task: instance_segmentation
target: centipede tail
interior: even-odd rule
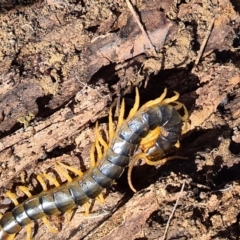
[[[104,188],[109,188],[113,183],[117,179],[121,176],[125,168],[130,164],[137,148],[141,146],[148,161],[154,161],[163,158],[168,151],[178,142],[181,135],[181,130],[183,123],[183,118],[178,111],[180,103],[177,102],[178,96],[163,100],[166,94],[166,89],[160,98],[146,104],[137,112],[138,104],[134,106],[134,110],[130,112],[130,116],[124,121],[118,121],[123,123],[117,129],[115,135],[111,140],[109,147],[104,153],[99,163],[84,175],[76,178],[71,182],[68,182],[58,187],[44,191],[37,195],[29,198],[22,203],[18,205],[10,212],[4,214],[0,221],[0,239],[5,239],[19,232],[21,228],[31,223],[31,221],[40,219],[53,214],[63,213],[78,206],[82,206],[90,200],[95,198],[101,193]],[[185,110],[185,116],[187,114],[184,104],[183,106]],[[178,108],[174,106],[175,101],[177,104]],[[139,102],[138,98],[135,102]]]

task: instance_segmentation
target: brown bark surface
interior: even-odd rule
[[[14,207],[4,194],[9,190],[18,194],[21,203],[26,197],[16,189],[18,185],[29,186],[33,194],[41,193],[41,188],[35,179],[37,174],[46,172],[56,177],[55,162],[63,162],[85,171],[89,168],[89,153],[91,145],[95,138],[94,128],[96,120],[100,120],[100,129],[106,130],[108,121],[107,117],[109,106],[118,102],[125,95],[128,111],[134,103],[134,87],[139,86],[141,103],[157,98],[167,86],[170,96],[177,90],[180,94],[180,101],[186,105],[190,115],[188,132],[182,136],[181,145],[172,155],[188,156],[188,160],[174,160],[160,167],[152,167],[142,164],[135,167],[132,176],[133,182],[139,193],[133,194],[129,189],[125,174],[121,177],[116,185],[104,192],[106,202],[102,206],[93,200],[90,216],[86,217],[82,215],[83,209],[79,208],[75,211],[72,220],[68,223],[66,215],[50,217],[50,222],[59,228],[59,234],[50,233],[41,221],[34,223],[34,239],[162,239],[168,219],[184,181],[185,185],[165,239],[238,239],[240,235],[239,225],[240,203],[239,171],[240,167],[240,74],[239,66],[240,28],[240,7],[238,1],[222,0],[209,1],[195,0],[186,1],[168,0],[131,1],[142,25],[149,38],[148,40],[137,24],[125,1],[121,0],[107,1],[47,0],[43,1],[0,1],[0,169],[1,211],[3,213]],[[15,239],[24,239],[26,232],[24,228]],[[204,46],[199,62],[195,62],[202,46]],[[63,176],[57,176],[60,182],[66,181]]]

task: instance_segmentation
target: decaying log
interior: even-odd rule
[[[95,140],[94,122],[99,118],[101,130],[106,130],[108,107],[124,93],[130,93],[127,97],[127,108],[131,108],[134,97],[131,93],[134,86],[139,86],[143,103],[159,96],[166,86],[170,96],[174,90],[180,92],[180,101],[187,105],[190,115],[187,134],[183,136],[181,149],[176,150],[176,155],[188,156],[189,160],[170,162],[159,168],[137,165],[133,172],[133,181],[140,192],[134,195],[130,192],[126,183],[126,175],[121,178],[118,184],[105,192],[106,201],[104,205],[92,203],[92,214],[88,217],[83,217],[81,209],[77,210],[71,222],[67,224],[64,216],[52,217],[51,221],[62,229],[56,236],[46,231],[46,227],[40,222],[35,231],[37,239],[158,239],[163,235],[166,223],[179,193],[182,183],[186,180],[186,185],[172,221],[166,238],[209,239],[233,236],[237,228],[240,189],[238,185],[239,151],[239,101],[240,73],[238,61],[238,31],[240,22],[239,9],[227,0],[213,1],[211,5],[201,1],[194,0],[183,3],[174,0],[140,1],[132,1],[133,6],[157,54],[153,56],[149,44],[130,12],[125,1],[66,1],[49,0],[24,3],[3,2],[0,18],[0,182],[3,203],[1,208],[3,212],[8,208],[4,194],[7,190],[16,191],[16,185],[30,185],[34,194],[39,193],[35,177],[37,173],[48,172],[54,173],[54,162],[62,161],[86,171],[89,166],[89,152],[91,144]],[[197,64],[193,67],[206,34],[210,35]],[[22,240],[25,236],[25,229],[16,238]],[[26,171],[24,184],[21,178],[21,171]],[[213,28],[208,27],[214,18]],[[224,186],[227,181],[230,187]],[[66,181],[60,176],[62,182]]]

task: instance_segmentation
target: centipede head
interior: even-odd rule
[[[163,158],[164,154],[163,150],[158,147],[155,145],[152,146],[147,149],[146,148],[145,154],[148,160],[152,161],[156,161]]]

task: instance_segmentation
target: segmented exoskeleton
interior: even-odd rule
[[[124,110],[124,101],[122,103],[116,131],[114,132],[111,109],[109,115],[109,143],[107,144],[100,135],[97,126],[96,131],[97,138],[91,150],[91,158],[94,162],[94,153],[95,147],[100,158],[96,165],[83,176],[79,172],[79,176],[72,180],[68,178],[68,182],[60,186],[56,185],[53,189],[47,190],[46,186],[42,183],[44,191],[37,195],[31,196],[30,192],[24,188],[20,189],[27,194],[29,198],[20,204],[16,203],[17,206],[11,211],[3,215],[0,221],[0,239],[14,238],[15,234],[19,232],[22,227],[28,225],[33,220],[41,219],[46,220],[46,216],[65,212],[79,205],[84,205],[91,199],[97,198],[104,188],[109,188],[113,183],[117,179],[121,176],[125,168],[130,164],[129,173],[129,183],[132,189],[135,191],[131,183],[130,177],[132,168],[134,164],[139,158],[143,159],[149,164],[155,165],[177,157],[177,156],[162,159],[165,155],[174,145],[178,145],[179,138],[181,134],[181,129],[184,121],[189,117],[185,106],[177,101],[179,94],[177,93],[171,98],[164,99],[166,95],[166,88],[162,95],[156,100],[148,102],[139,109],[139,96],[137,88],[136,90],[136,101],[127,119],[123,120]],[[140,145],[143,152],[134,156],[136,150]],[[185,115],[181,116],[178,110],[183,107]],[[103,150],[98,150],[101,145]],[[40,176],[39,181],[43,182]],[[68,170],[72,170],[70,166]]]

